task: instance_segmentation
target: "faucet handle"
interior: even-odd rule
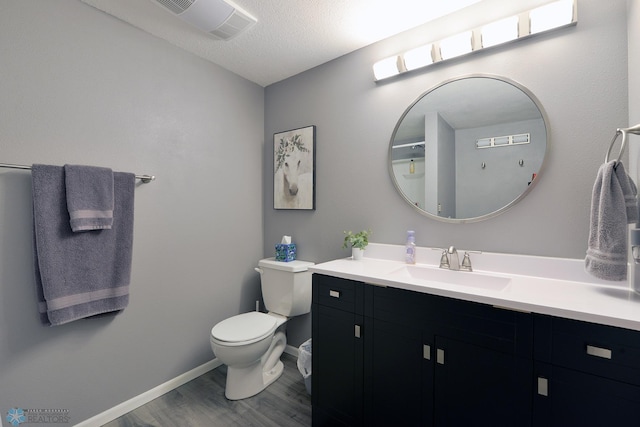
[[[473,271],[469,254],[470,253],[466,252],[464,254],[463,260],[461,264],[461,270],[468,271],[470,272]]]
[[[461,264],[461,270],[468,271],[470,272],[473,271],[471,262],[469,254],[472,253],[476,253],[480,254],[483,252],[479,251],[465,251],[462,263]]]
[[[442,253],[439,267],[441,268],[448,269],[450,268],[450,265],[447,251],[445,248]]]

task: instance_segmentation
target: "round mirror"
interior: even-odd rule
[[[446,222],[469,222],[487,219],[505,211],[524,197],[535,185],[546,156],[549,139],[545,113],[536,97],[521,85],[505,78],[486,75],[472,75],[445,81],[420,96],[403,114],[393,132],[389,149],[390,171],[394,184],[406,201],[426,216]]]

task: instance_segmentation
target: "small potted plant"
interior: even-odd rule
[[[345,236],[344,239],[343,248],[348,248],[346,247],[351,246],[352,250],[352,259],[357,260],[362,259],[363,255],[365,249],[368,244],[368,239],[371,232],[370,230],[364,230],[354,234],[352,231],[344,231]]]

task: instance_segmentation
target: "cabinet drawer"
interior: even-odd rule
[[[362,283],[340,278],[314,274],[313,277],[313,302],[322,305],[331,307],[350,312],[361,314],[363,302],[362,299]]]
[[[459,300],[393,288],[375,288],[373,294],[374,318],[402,325],[418,325],[427,331],[432,331],[437,334],[457,337],[465,341],[485,348],[489,348],[506,353],[512,353],[524,357],[531,357],[532,344],[533,322],[531,314],[497,308],[484,304]]]
[[[442,333],[451,336],[456,336],[468,342],[478,346],[530,359],[533,346],[533,318],[531,314],[507,309],[499,308],[479,303],[454,300],[447,300],[443,308],[448,313],[442,318],[446,322],[440,326]]]
[[[633,384],[640,385],[640,332],[621,328],[565,319],[554,318],[551,324],[551,350],[550,355],[552,364],[563,366],[573,369]]]
[[[429,316],[437,315],[437,298],[428,295],[400,289],[388,287],[372,287],[373,295],[374,317],[379,320],[405,325],[409,325],[421,327],[422,325]]]

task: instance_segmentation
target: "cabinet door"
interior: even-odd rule
[[[370,365],[365,380],[365,398],[368,405],[365,414],[365,426],[432,426],[432,402],[431,398],[432,378],[428,378],[431,365],[425,356],[430,357],[423,344],[421,329],[407,325],[371,319],[372,328],[367,328],[368,333],[366,338],[367,352],[365,358]]]
[[[638,408],[640,408],[640,387],[617,381],[548,364],[538,363],[536,367],[537,380],[540,384],[534,399],[534,427],[564,427],[569,426],[592,427],[604,427],[634,425],[638,425]]]
[[[313,376],[312,383],[313,423],[314,427],[325,425],[345,425],[354,426],[362,424],[363,401],[362,395],[363,385],[363,344],[362,333],[363,317],[353,313],[322,305],[314,304],[312,314],[312,329],[313,347],[312,368]]]
[[[436,335],[435,368],[435,425],[439,427],[478,426],[500,427],[505,426],[522,427],[531,425],[532,365],[531,359],[519,358],[512,353],[507,353],[485,348],[477,345]]]

